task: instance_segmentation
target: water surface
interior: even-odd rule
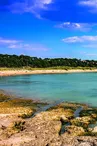
[[[2,89],[11,93],[17,96],[22,97],[35,99],[39,99],[45,101],[52,102],[71,101],[76,102],[85,103],[89,104],[93,106],[97,106],[97,73],[71,73],[69,74],[51,74],[33,75],[26,75],[14,76],[4,77],[0,77],[0,89]]]

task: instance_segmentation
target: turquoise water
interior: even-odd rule
[[[24,75],[16,76],[4,77],[0,77],[0,89],[2,89],[11,93],[12,94],[16,95],[16,96],[28,98],[37,99],[44,101],[53,102],[70,101],[84,103],[90,104],[94,106],[97,106],[97,73],[73,73],[71,74],[51,74],[33,75]]]

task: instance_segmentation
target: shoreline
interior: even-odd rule
[[[65,145],[69,144],[69,146],[83,145],[81,144],[87,145],[87,143],[92,144],[96,144],[93,142],[96,142],[97,138],[97,127],[96,123],[97,119],[97,108],[94,108],[89,106],[85,104],[68,102],[61,102],[57,104],[51,106],[37,103],[33,103],[33,100],[27,99],[15,98],[15,99],[10,97],[9,95],[2,91],[0,95],[0,133],[0,145],[4,145],[8,146],[15,145],[20,146],[45,145],[49,144],[50,145],[57,145],[60,140],[60,143]],[[6,100],[9,99],[11,100]]]
[[[67,70],[59,69],[52,69],[48,70],[50,69],[43,70],[39,69],[41,70],[31,70],[23,69],[9,70],[2,70],[1,68],[0,73],[0,77],[5,76],[11,76],[20,75],[24,75],[39,74],[57,74],[72,73],[82,73],[87,72],[85,73],[90,72],[90,73],[93,72],[97,72],[97,69],[71,69]]]

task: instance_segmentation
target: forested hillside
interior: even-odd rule
[[[35,68],[39,68],[54,67],[62,66],[77,67],[97,67],[97,61],[91,60],[83,60],[77,59],[73,58],[75,59],[65,58],[53,58],[55,59],[47,58],[44,59],[40,58],[27,56],[21,55],[20,56],[14,55],[0,54],[0,67],[22,67],[27,66]]]

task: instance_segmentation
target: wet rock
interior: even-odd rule
[[[87,109],[83,110],[80,114],[81,117],[86,116],[90,116],[94,119],[96,120],[97,118],[97,108],[92,108],[88,107]]]
[[[93,120],[91,116],[86,116],[82,117],[79,117],[72,120],[71,119],[71,124],[76,126],[87,127],[88,127],[89,124],[93,122]]]

